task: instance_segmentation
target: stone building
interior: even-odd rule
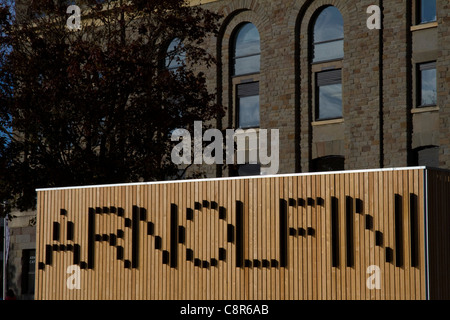
[[[203,6],[223,15],[223,21],[218,38],[212,39],[208,45],[218,61],[217,69],[208,70],[212,87],[218,88],[218,101],[228,108],[227,116],[217,125],[223,128],[251,127],[280,130],[280,173],[398,167],[421,165],[450,169],[449,110],[447,105],[449,72],[448,40],[449,4],[445,1],[312,1],[222,1],[209,2]],[[372,5],[377,5],[382,9],[381,29],[369,29],[367,25],[373,13],[367,9]],[[259,108],[259,119],[247,119],[241,126],[239,115],[251,108]],[[258,105],[251,107],[248,96],[259,98]],[[247,71],[250,60],[257,68]],[[245,42],[250,33],[256,34],[251,41]],[[257,51],[251,49],[249,45],[258,46]],[[246,54],[242,46],[250,48]],[[217,176],[228,174],[218,171]]]
[[[35,222],[37,212],[29,211],[27,212],[13,212],[14,218],[8,222],[9,240],[9,250],[7,260],[6,285],[6,289],[12,289],[19,300],[29,300],[34,298],[35,278],[36,233]],[[1,247],[1,254],[3,260],[3,241],[0,241]],[[3,239],[3,220],[2,218],[1,231],[1,235]]]
[[[305,172],[400,167],[421,165],[450,169],[450,96],[447,91],[450,80],[450,2],[442,0],[394,0],[390,1],[348,0],[205,0],[192,2],[223,15],[218,37],[208,39],[205,46],[217,60],[217,66],[203,71],[207,74],[211,90],[217,89],[217,101],[227,108],[226,116],[215,123],[218,129],[255,128],[278,129],[280,133],[279,174]],[[22,295],[23,280],[35,243],[34,228],[28,224],[31,217],[23,217],[11,226],[11,258],[9,266],[14,288]],[[260,166],[248,164],[233,169],[221,166],[201,166],[193,169],[203,171],[205,177],[258,174],[264,171]],[[372,4],[381,8],[381,29],[372,29],[367,26],[374,12],[368,9]]]

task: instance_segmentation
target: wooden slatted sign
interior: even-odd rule
[[[409,168],[335,173],[203,180],[38,190],[36,299],[114,299],[188,300],[207,299],[219,300],[334,299],[360,299],[367,300],[444,298],[449,296],[449,279],[445,270],[449,270],[449,242],[450,173],[443,171],[433,171],[422,168]]]

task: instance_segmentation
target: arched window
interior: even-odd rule
[[[239,26],[234,34],[233,43],[232,61],[231,62],[233,69],[233,81],[234,95],[236,98],[236,126],[243,129],[250,128],[258,128],[260,124],[260,110],[259,87],[260,58],[261,54],[260,43],[260,36],[256,26],[248,22]],[[252,74],[252,80],[249,82],[246,76]]]
[[[342,15],[336,7],[331,6],[327,6],[319,12],[313,23],[312,46],[312,58],[311,56],[314,86],[315,121],[338,119],[343,117],[342,96],[342,59],[344,56],[344,23]],[[326,63],[334,60],[332,70]]]
[[[333,6],[329,6],[322,10],[315,20],[313,35],[313,49],[314,51],[313,62],[318,62],[323,61],[334,60],[343,58],[344,54],[343,44],[344,36],[343,18],[339,10]]]
[[[167,51],[165,63],[166,68],[170,71],[175,72],[181,67],[185,67],[186,54],[184,50],[183,44],[179,38],[176,38],[172,40],[172,41],[169,45]]]
[[[233,58],[234,62],[233,75],[236,76],[255,73],[260,73],[260,57],[261,53],[260,44],[260,36],[256,27],[251,23],[246,23],[239,27],[235,37],[234,48],[234,54]]]
[[[232,87],[232,102],[235,108],[230,108],[233,113],[235,127],[242,129],[257,129],[260,125],[260,95],[259,91],[260,73],[261,45],[259,32],[256,26],[249,22],[244,22],[235,29],[230,40],[230,72]],[[259,175],[261,171],[260,164],[249,164],[247,158],[245,164],[239,164],[235,174],[242,176],[255,175]]]

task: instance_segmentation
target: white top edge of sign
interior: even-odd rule
[[[61,190],[84,189],[96,188],[117,187],[130,186],[153,185],[165,184],[182,183],[204,182],[213,181],[241,180],[270,178],[293,177],[320,175],[342,174],[355,173],[385,172],[392,171],[421,170],[428,168],[424,166],[419,167],[390,168],[380,169],[356,170],[343,171],[325,172],[303,173],[290,174],[270,175],[251,176],[241,177],[210,178],[206,179],[177,180],[159,181],[152,182],[130,183],[119,184],[101,185],[74,186],[72,187],[44,188],[35,189],[37,192],[48,191]]]

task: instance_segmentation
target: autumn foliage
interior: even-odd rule
[[[22,210],[35,206],[35,188],[161,180],[176,176],[179,170],[170,160],[171,143],[170,134],[175,128],[188,127],[196,121],[206,121],[217,118],[224,110],[216,104],[215,93],[207,88],[205,76],[197,66],[211,67],[215,61],[202,46],[205,40],[215,35],[219,16],[198,7],[191,7],[181,0],[123,1],[76,1],[82,10],[82,30],[72,31],[65,26],[68,18],[66,1],[32,0],[28,8],[12,16],[6,3],[1,5],[0,14],[1,37],[0,42],[0,125],[2,133],[0,189],[2,200],[8,199]],[[169,58],[177,58],[180,51],[175,51],[168,59],[167,48],[173,38],[181,39],[183,45],[176,48],[186,53],[186,66],[170,72],[166,67]]]

